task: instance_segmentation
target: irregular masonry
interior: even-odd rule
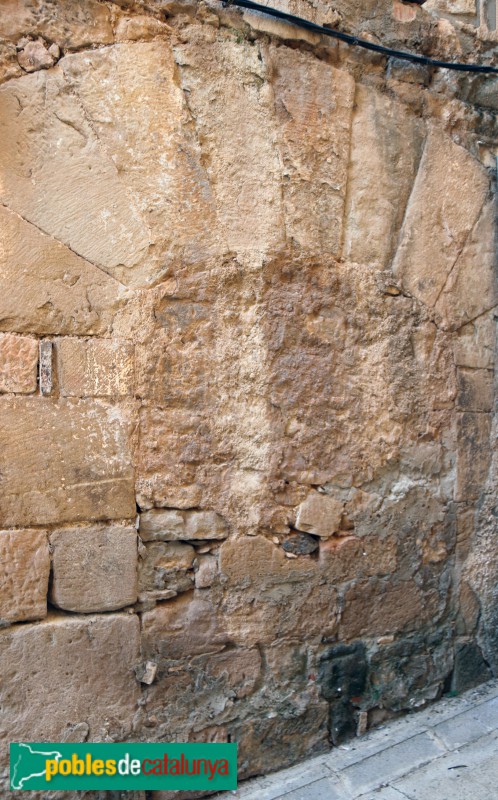
[[[495,166],[497,133],[495,79],[429,70],[346,47],[273,20],[206,1],[44,3],[8,0],[0,24],[0,546],[0,676],[5,739],[239,741],[241,777],[285,766],[401,711],[414,709],[450,689],[457,691],[497,673],[496,421],[493,416],[497,292]],[[432,0],[422,8],[395,3],[340,0],[333,5],[300,0],[292,9],[306,17],[393,45],[452,60],[495,58],[496,32],[473,27],[475,4]]]

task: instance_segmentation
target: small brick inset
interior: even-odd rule
[[[62,396],[87,397],[120,397],[132,394],[134,373],[134,353],[133,346],[127,342],[101,339],[88,340],[68,337],[58,341],[57,352],[60,388]]]
[[[47,532],[35,530],[19,530],[17,531],[0,531],[0,623],[10,623],[44,618],[47,613],[47,596],[50,566]]]

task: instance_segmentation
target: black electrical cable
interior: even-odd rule
[[[225,4],[246,8],[272,16],[302,28],[343,41],[350,44],[388,56],[424,65],[464,72],[481,73],[481,74],[492,73],[498,74],[498,67],[441,61],[417,54],[397,50],[373,43],[353,35],[344,33],[331,28],[322,26],[302,18],[250,0],[225,0]]]

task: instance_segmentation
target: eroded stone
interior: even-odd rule
[[[8,392],[26,394],[34,393],[37,388],[38,344],[36,339],[8,334],[0,334],[0,392]]]
[[[0,624],[40,619],[47,615],[47,596],[50,567],[50,561],[47,535],[46,531],[30,530],[20,530],[16,531],[0,531]]]
[[[133,604],[137,598],[137,536],[135,528],[115,526],[69,528],[52,532],[49,537],[52,551],[53,579],[50,596],[51,602],[59,608],[74,612],[87,613],[98,611],[111,611]]]

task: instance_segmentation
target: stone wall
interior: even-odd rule
[[[14,740],[238,741],[241,778],[290,764],[396,714],[498,674],[497,515],[493,376],[497,301],[495,230],[496,78],[430,70],[351,48],[220,3],[4,0],[0,25],[0,552],[0,639],[2,780],[7,781],[7,742]],[[290,11],[381,42],[451,60],[490,60],[498,38],[478,16],[475,2],[432,1],[424,8],[383,1],[290,2]]]

